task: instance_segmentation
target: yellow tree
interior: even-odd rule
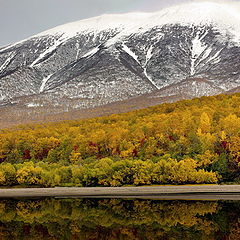
[[[207,133],[211,131],[211,120],[209,116],[206,112],[203,112],[200,117],[200,119],[199,128],[197,129],[201,130],[202,133]]]
[[[224,130],[227,136],[232,136],[238,134],[240,131],[240,118],[238,118],[235,114],[231,114],[229,115],[225,118],[223,118],[220,122],[220,126],[222,130]]]

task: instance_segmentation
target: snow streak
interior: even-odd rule
[[[39,93],[43,92],[44,89],[47,82],[53,74],[50,74],[50,75],[43,79],[39,90]]]
[[[136,61],[140,64],[139,59],[138,61],[138,56],[125,44],[124,43],[122,44],[123,48],[122,49]]]
[[[196,72],[196,68],[199,63],[210,54],[211,50],[212,49],[208,49],[207,54],[204,54],[203,58],[201,60],[200,58],[203,52],[207,50],[208,46],[203,42],[202,41],[207,34],[207,32],[206,32],[201,36],[200,37],[200,32],[198,32],[196,37],[192,40],[192,46],[191,61],[191,65],[190,69],[191,69],[190,73],[192,77]]]
[[[15,57],[15,53],[12,53],[7,59],[0,67],[0,73],[3,72],[10,63],[13,58]]]
[[[143,67],[145,76],[146,76],[151,83],[158,89],[160,88],[156,85],[156,83],[152,80],[151,76],[148,75],[147,70],[147,65],[151,58],[152,58],[153,54],[153,46],[151,45],[148,50],[147,53],[145,63]]]
[[[98,46],[94,48],[82,56],[82,58],[90,57],[94,55],[100,50],[99,47],[100,46]]]
[[[32,67],[36,65],[49,54],[59,47],[63,42],[63,40],[57,40],[56,42],[45,51],[39,55],[39,57],[35,59],[35,61],[29,66]]]

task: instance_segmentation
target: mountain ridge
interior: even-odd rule
[[[197,2],[168,8],[156,13],[137,13],[110,15],[105,15],[60,26],[41,33],[17,43],[0,48],[0,104],[1,108],[7,107],[11,113],[11,106],[26,106],[25,112],[32,112],[33,108],[44,113],[44,108],[50,108],[53,113],[71,111],[77,109],[86,109],[134,98],[158,91],[167,98],[167,94],[183,96],[187,98],[218,94],[237,89],[240,85],[240,34],[239,17],[236,13],[240,12],[231,5],[207,2]],[[205,79],[205,82],[198,79]]]
[[[184,23],[199,23],[203,22],[204,24],[209,23],[220,23],[224,25],[230,25],[240,29],[240,26],[232,19],[237,18],[239,21],[240,19],[238,12],[231,4],[219,3],[208,1],[204,1],[202,2],[184,3],[166,8],[162,9],[162,10],[150,13],[151,12],[134,12],[130,13],[108,14],[103,14],[99,16],[89,18],[60,25],[44,31],[12,44],[9,44],[5,46],[0,46],[0,52],[13,46],[39,36],[62,34],[69,35],[69,38],[74,36],[81,31],[93,31],[91,30],[99,31],[112,28],[123,27],[130,29],[138,26],[142,29],[144,25],[143,22],[146,22],[146,18],[157,19],[156,21],[150,21],[152,25],[156,24],[157,25],[161,24],[163,25],[169,23],[169,21],[162,18],[167,16],[171,14],[176,13],[174,17],[170,19],[170,23],[171,22],[179,23],[183,24]],[[218,11],[222,11],[226,12],[226,16],[219,15]],[[188,15],[186,18],[186,9],[192,15],[190,19]],[[136,24],[133,23],[133,19],[135,21],[141,21]],[[230,14],[232,18],[229,18],[229,14]],[[240,37],[240,33],[236,33]],[[156,18],[161,18],[160,21]]]

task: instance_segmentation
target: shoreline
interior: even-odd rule
[[[47,197],[70,198],[74,197],[85,198],[132,198],[155,199],[163,199],[196,200],[240,200],[240,185],[180,185],[175,186],[171,185],[172,186],[154,186],[132,187],[66,187],[44,188],[26,188],[0,189],[0,199],[9,198],[26,198]]]

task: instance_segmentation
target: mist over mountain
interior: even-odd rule
[[[137,108],[139,102],[133,99],[142,98],[149,105],[186,98],[190,98],[225,93],[238,92],[240,84],[240,10],[231,4],[212,2],[195,2],[167,8],[157,13],[134,13],[115,15],[106,15],[71,23],[54,28],[17,43],[0,48],[0,104],[3,116],[20,116],[45,115],[95,107],[125,101],[134,101]]]

